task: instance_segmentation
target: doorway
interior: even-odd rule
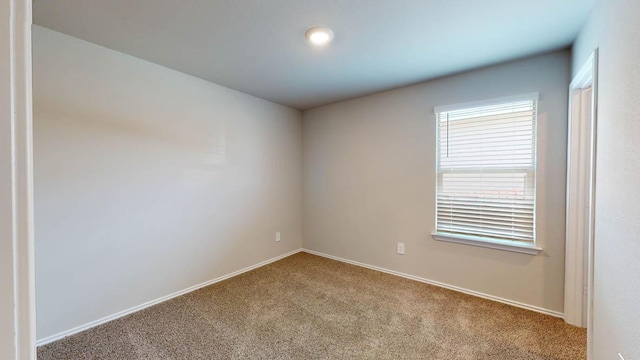
[[[35,359],[35,311],[33,225],[33,177],[32,154],[31,99],[31,0],[12,0],[0,2],[0,90],[0,359]]]
[[[597,49],[591,56],[570,84],[567,165],[567,202],[566,225],[565,286],[565,321],[570,324],[587,328],[587,352],[590,359],[591,346],[593,287],[594,209],[595,194],[597,101],[597,72],[598,54]]]

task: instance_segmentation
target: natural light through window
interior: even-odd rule
[[[523,245],[533,245],[535,241],[536,140],[537,93],[512,98],[465,105],[436,108],[438,128],[437,159],[436,233],[470,240],[496,243],[505,242],[516,242]]]

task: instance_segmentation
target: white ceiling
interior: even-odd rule
[[[231,0],[34,0],[33,12],[36,24],[64,33],[253,95],[296,108],[305,109],[535,54],[568,47],[576,37],[596,0]],[[329,26],[335,33],[334,42],[324,49],[312,48],[304,39],[305,30],[316,25]]]

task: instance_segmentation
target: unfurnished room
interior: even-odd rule
[[[1,6],[0,94],[0,358],[9,360],[124,359],[223,359],[640,360],[640,144],[640,1],[634,0],[132,0],[6,0]]]

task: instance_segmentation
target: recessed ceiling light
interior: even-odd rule
[[[326,45],[333,39],[334,35],[333,31],[331,29],[324,27],[312,27],[306,31],[305,35],[308,41],[312,44],[318,46]]]

